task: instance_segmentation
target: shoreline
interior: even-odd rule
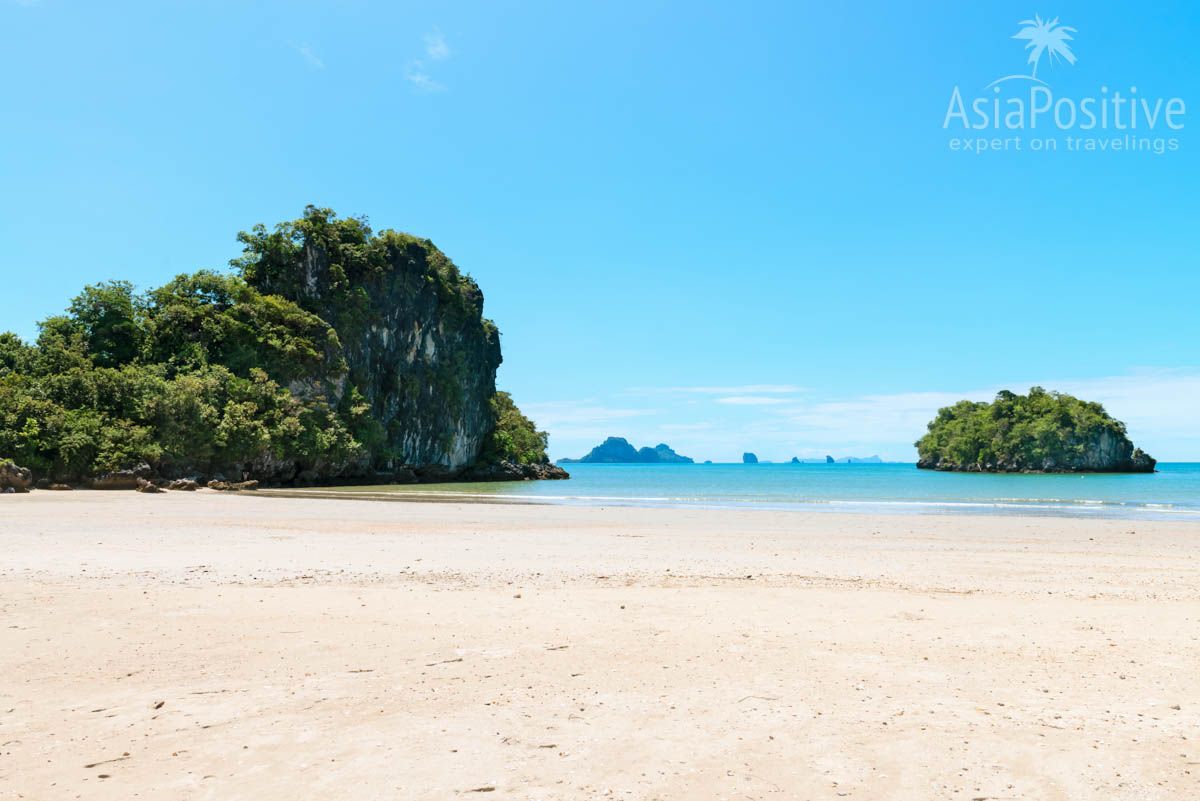
[[[413,485],[380,485],[394,488],[386,490],[363,489],[366,485],[349,485],[342,487],[304,489],[270,488],[237,494],[256,494],[266,497],[389,502],[450,503],[547,506],[556,507],[658,509],[867,515],[890,514],[907,516],[944,515],[1023,517],[1036,517],[1095,520],[1200,522],[1200,510],[1179,509],[1170,504],[1150,504],[1132,505],[1105,501],[1044,499],[1024,501],[890,500],[865,500],[837,499],[788,502],[774,500],[704,501],[664,498],[638,498],[611,496],[541,496],[409,488]]]

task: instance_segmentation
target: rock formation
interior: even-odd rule
[[[473,466],[462,473],[460,479],[468,481],[514,481],[537,480],[561,480],[569,478],[569,474],[562,468],[557,465],[548,463],[539,463],[521,464],[509,461],[503,461],[498,463]]]
[[[759,462],[758,457],[753,452],[747,452],[743,454],[742,460],[744,464],[756,464]]]
[[[560,459],[560,463],[631,463],[654,464],[674,463],[679,464],[691,464],[695,462],[692,458],[680,455],[663,442],[653,448],[647,447],[637,449],[622,437],[608,437],[604,442],[594,448],[586,455],[579,459]]]
[[[137,489],[139,478],[163,487],[172,479],[263,481],[264,485],[454,480],[470,469],[477,476],[523,478],[566,477],[546,464],[547,434],[521,413],[509,395],[496,389],[496,372],[501,360],[499,331],[484,315],[479,286],[428,240],[390,230],[374,233],[363,218],[339,218],[331,210],[308,207],[300,219],[239,234],[244,249],[232,275],[207,270],[180,275],[161,287],[136,295],[130,282],[114,281],[85,287],[65,314],[45,320],[37,344],[27,345],[13,334],[0,337],[0,450],[31,468],[34,478],[104,489]],[[62,389],[62,365],[70,365],[71,391]],[[67,437],[61,420],[74,421]]]
[[[964,401],[942,409],[928,426],[928,433],[917,442],[919,468],[949,471],[982,472],[1153,472],[1157,461],[1134,446],[1126,434],[1125,425],[1109,416],[1100,404],[1034,387],[1026,397],[1007,391],[999,392],[992,404]]]
[[[10,459],[0,459],[0,492],[10,492],[23,493],[28,492],[30,487],[33,483],[33,478],[30,470],[19,466]]]
[[[396,454],[390,465],[439,465],[453,472],[474,464],[494,423],[489,403],[496,391],[495,376],[502,359],[496,326],[482,315],[484,297],[475,281],[463,274],[431,241],[388,230],[375,235],[360,221],[337,220],[326,210],[309,209],[286,238],[290,247],[262,231],[248,237],[248,258],[241,264],[246,281],[263,293],[283,296],[329,323],[337,333],[347,369],[346,376],[331,376],[324,387],[292,385],[300,394],[325,389],[336,407],[351,392],[359,393],[382,428],[384,440],[379,449]]]

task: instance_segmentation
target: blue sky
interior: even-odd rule
[[[1096,95],[1101,85],[1200,103],[1200,9],[1180,1],[1150,13],[1135,3],[814,3],[308,2],[89,3],[66,0],[0,0],[0,187],[0,325],[28,337],[84,283],[122,277],[148,288],[182,271],[223,266],[237,253],[236,231],[297,216],[309,202],[431,238],[480,283],[505,338],[500,382],[552,435],[552,455],[578,455],[608,433],[721,461],[752,449],[768,460],[827,453],[913,459],[911,444],[939,404],[1034,383],[1088,394],[1127,422],[1136,441],[1161,459],[1200,459],[1200,342],[1196,172],[1200,138],[1184,127],[1171,153],[953,153],[942,125],[953,87],[973,97],[995,78],[1028,69],[1017,23],[1038,14],[1074,27],[1075,65],[1042,61],[1038,72],[1060,96]]]

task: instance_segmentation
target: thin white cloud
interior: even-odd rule
[[[425,52],[429,59],[436,61],[444,60],[450,57],[451,51],[441,31],[435,28],[433,31],[425,35],[424,39],[425,43]]]
[[[1144,370],[1125,375],[1086,379],[1065,379],[1024,381],[960,391],[918,392],[875,395],[774,408],[763,412],[779,415],[776,433],[799,442],[833,446],[842,443],[882,449],[896,458],[909,458],[914,452],[911,443],[921,436],[938,409],[962,400],[990,401],[1001,388],[1023,393],[1031,386],[1041,386],[1103,404],[1111,415],[1126,423],[1132,441],[1157,457],[1166,461],[1200,457],[1200,408],[1193,399],[1200,397],[1200,370]]]
[[[709,422],[701,422],[699,423],[683,423],[675,424],[669,423],[663,424],[660,428],[665,431],[676,432],[685,432],[708,431],[714,429],[714,424]]]
[[[1200,368],[1139,370],[1123,375],[1085,379],[1054,379],[1026,380],[966,389],[862,395],[836,398],[786,393],[800,389],[787,385],[760,385],[757,393],[725,394],[709,392],[717,387],[672,388],[653,392],[655,409],[626,408],[620,402],[611,407],[600,401],[582,402],[574,415],[561,410],[544,420],[531,415],[550,432],[559,452],[586,449],[608,435],[622,435],[639,442],[665,439],[679,451],[700,459],[735,460],[747,449],[765,459],[784,460],[797,456],[866,456],[877,453],[886,460],[914,461],[914,444],[939,409],[963,399],[988,401],[1002,388],[1024,393],[1034,384],[1102,403],[1110,414],[1124,422],[1134,443],[1162,461],[1200,460]],[[763,392],[762,386],[776,387],[778,393]]]
[[[440,92],[446,88],[443,84],[431,77],[421,60],[417,60],[410,63],[405,69],[404,78],[419,90],[427,92]]]
[[[541,427],[545,428],[553,425],[576,424],[593,424],[657,414],[656,409],[639,409],[612,407],[601,405],[591,400],[584,401],[566,401],[523,404],[521,409]]]
[[[716,398],[715,402],[719,404],[730,405],[755,406],[761,406],[785,404],[790,402],[788,399],[777,397],[758,395],[739,395]]]
[[[310,45],[306,44],[302,44],[294,47],[297,53],[307,62],[309,66],[315,69],[324,70],[326,66],[322,59],[317,55]]]
[[[403,77],[416,89],[423,92],[440,92],[446,89],[446,85],[433,76],[430,69],[430,62],[440,62],[449,59],[452,52],[441,31],[437,28],[423,36],[425,58],[413,59],[405,66]]]
[[[522,403],[521,408],[535,423],[539,429],[549,431],[551,435],[551,453],[556,457],[581,455],[609,436],[627,436],[636,439],[647,430],[658,428],[645,422],[660,412],[656,409],[641,409],[605,405],[593,399],[534,403]]]
[[[721,386],[701,386],[645,387],[629,389],[628,394],[675,394],[720,395],[730,396],[739,395],[797,394],[805,392],[806,388],[791,384],[753,384],[749,385]]]

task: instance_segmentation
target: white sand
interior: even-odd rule
[[[905,517],[369,502],[190,494],[42,493],[0,499],[0,799],[524,799],[1200,799],[1200,524],[970,517]]]

